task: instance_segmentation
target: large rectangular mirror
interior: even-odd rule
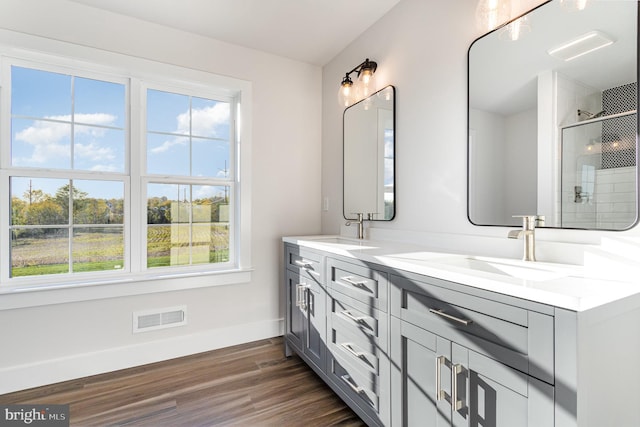
[[[537,214],[546,216],[545,227],[622,230],[635,226],[638,216],[637,122],[638,76],[638,2],[625,0],[589,0],[583,10],[571,9],[559,0],[552,0],[475,41],[468,51],[468,218],[475,225],[519,226],[521,221],[512,215]],[[511,38],[515,28],[521,29],[516,41]]]
[[[343,119],[343,153],[344,215],[345,219],[356,220],[359,212],[367,220],[375,220],[390,221],[395,215],[395,109],[395,87],[388,86],[344,110]]]

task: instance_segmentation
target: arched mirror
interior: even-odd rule
[[[395,215],[395,87],[388,86],[344,110],[343,119],[343,155],[344,215],[345,219],[356,220],[358,214],[363,214],[364,220],[391,221]]]
[[[623,0],[589,0],[583,10],[568,9],[565,2],[551,0],[504,26],[476,40],[469,49],[468,62],[468,218],[475,225],[519,226],[521,221],[512,215],[533,214],[545,215],[547,227],[586,229],[623,230],[634,226],[638,217],[637,121],[638,77],[638,2]],[[514,28],[526,29],[513,40]]]

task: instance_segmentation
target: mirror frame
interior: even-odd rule
[[[467,146],[467,195],[466,199],[467,203],[467,218],[470,224],[475,226],[492,227],[514,227],[514,225],[506,224],[493,224],[477,223],[472,220],[470,211],[471,201],[471,146],[470,142],[471,136],[470,120],[471,116],[471,100],[470,96],[471,90],[471,50],[476,43],[489,35],[496,34],[513,22],[557,0],[548,0],[514,18],[494,29],[476,38],[470,45],[467,52],[467,120],[466,124]],[[541,225],[542,228],[555,229],[582,230],[599,231],[624,231],[629,230],[637,226],[640,221],[640,118],[638,118],[640,99],[640,0],[636,0],[637,7],[636,20],[636,117],[636,204],[635,221],[625,229],[591,228],[552,226]],[[563,149],[561,139],[559,149]],[[561,177],[558,184],[562,185]],[[537,214],[535,211],[530,214]],[[513,214],[523,214],[520,212]],[[559,171],[561,176],[562,170]]]
[[[393,138],[393,178],[392,182],[393,190],[393,212],[390,218],[378,219],[369,219],[365,216],[364,220],[371,221],[391,221],[395,218],[397,211],[396,177],[396,150],[397,144],[396,101],[396,88],[392,85],[387,85],[373,93],[368,97],[359,101],[348,107],[343,112],[343,130],[342,134],[343,150],[343,165],[342,169],[343,195],[343,218],[350,221],[357,220],[357,216],[353,215],[349,216],[346,211],[346,199],[347,195],[346,188],[346,181],[345,179],[347,171],[345,160],[346,162],[345,150],[346,140],[345,136],[346,124],[345,126],[347,112],[352,108],[362,104],[368,99],[377,95],[386,90],[391,90],[393,95],[391,102],[392,106]],[[366,215],[368,213],[362,213]]]

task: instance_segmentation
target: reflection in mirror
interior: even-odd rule
[[[618,230],[628,229],[636,223],[638,215],[637,178],[637,78],[638,2],[622,0],[591,0],[582,11],[568,10],[557,0],[552,0],[525,14],[531,30],[513,42],[506,34],[508,24],[476,40],[469,49],[468,172],[468,217],[476,225],[520,226],[520,220],[511,216],[522,214],[544,214],[546,227]]]
[[[395,87],[388,86],[344,110],[343,121],[343,143],[344,215],[345,219],[357,219],[357,213],[363,214],[365,220],[378,220],[387,221],[392,220],[395,214],[395,180],[394,176],[395,126]]]

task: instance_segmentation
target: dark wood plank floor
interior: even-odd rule
[[[328,426],[332,425],[353,426],[364,426],[361,420],[297,356],[284,358],[282,338],[274,338],[181,358],[8,394],[0,395],[0,404],[69,404],[71,426]]]

